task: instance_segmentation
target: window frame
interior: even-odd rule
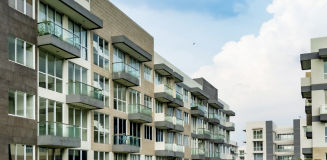
[[[94,112],[93,117],[93,129],[94,127],[93,134],[93,141],[94,143],[103,144],[110,144],[110,116],[106,114],[98,112]],[[100,120],[101,120],[100,116],[103,116],[103,131],[99,130],[101,124]],[[101,132],[103,135],[103,142],[101,142],[101,137],[100,139]],[[95,115],[97,114],[98,120],[96,121],[95,119]],[[95,141],[96,133],[97,131],[97,141]],[[97,122],[98,125],[96,127],[95,124]],[[95,127],[99,128],[96,131]],[[107,130],[106,127],[108,127],[109,128]],[[108,123],[108,126],[107,125]]]
[[[31,43],[17,37],[10,35],[8,37],[8,59],[9,61],[23,66],[34,70],[35,68],[35,45]],[[24,63],[23,64],[18,62],[17,57],[18,57],[17,54],[17,40],[19,40],[23,42],[23,59]],[[27,45],[25,44],[28,44],[32,46],[32,63],[31,61],[32,66],[28,66],[27,63],[27,52],[26,47]],[[9,48],[10,42],[10,38],[13,38],[14,40],[14,48],[15,46],[14,53],[15,51],[14,55],[14,58],[15,60],[10,59],[10,54],[12,54]]]
[[[153,75],[152,72],[152,68],[144,64],[144,71],[143,72],[144,76],[143,76],[145,80],[152,83],[153,81],[153,77],[152,79]]]
[[[31,16],[27,14],[26,0],[22,0],[24,1],[23,4],[24,2],[23,6],[24,8],[23,10],[25,11],[20,11],[17,7],[17,0],[9,0],[8,2],[8,6],[9,6],[14,9],[23,14],[33,19],[35,19],[35,0],[32,0],[32,13],[31,11],[32,15]],[[14,1],[14,6],[11,6],[9,2],[10,1]]]
[[[8,104],[9,102],[9,96],[10,92],[14,92],[15,98],[14,96],[14,100],[15,106],[14,107],[15,113],[13,114],[9,113],[10,105],[8,105],[8,115],[12,116],[25,118],[30,119],[36,120],[35,119],[35,102],[36,104],[35,98],[36,96],[35,95],[20,91],[16,90],[13,90],[9,89],[8,92]],[[23,109],[24,115],[22,116],[17,114],[18,107],[17,106],[18,102],[18,98],[17,97],[18,93],[20,93],[24,95],[23,105],[24,109],[24,111]],[[32,96],[32,108],[33,106],[32,111],[32,119],[31,117],[27,117],[27,98],[28,94],[30,96]]]
[[[153,131],[152,126],[144,125],[144,139],[148,140],[152,140],[153,137],[152,136]]]

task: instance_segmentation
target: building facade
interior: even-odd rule
[[[304,137],[303,132],[304,134],[303,128],[301,131],[301,122],[298,118],[293,121],[293,126],[287,127],[276,126],[272,121],[248,122],[246,125],[246,145],[243,149],[243,156],[238,158],[242,158],[246,160],[291,160],[300,158],[304,158],[301,154],[301,136]]]
[[[327,116],[326,96],[327,82],[327,65],[325,53],[326,53],[327,41],[326,37],[321,38],[317,38],[311,39],[311,53],[304,53],[300,55],[301,62],[301,66],[302,70],[309,71],[305,73],[305,76],[301,80],[301,92],[302,96],[305,100],[306,125],[305,129],[306,137],[306,145],[303,149],[303,153],[307,158],[320,159],[327,159],[327,132],[326,128]]]
[[[0,150],[0,159],[10,160],[153,160],[210,159],[236,159],[237,153],[237,144],[230,140],[230,133],[235,130],[235,125],[229,120],[235,114],[228,105],[218,98],[218,89],[202,78],[192,79],[162,57],[154,51],[154,38],[111,3],[106,0],[6,0],[0,2],[1,12],[3,16],[1,27],[2,42],[0,48],[2,52],[0,59],[0,91],[1,95],[0,108],[1,113]]]

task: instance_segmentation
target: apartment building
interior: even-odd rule
[[[219,159],[234,160],[236,156],[237,144],[230,140],[230,133],[235,130],[235,125],[229,120],[235,114],[228,105],[218,98],[218,90],[203,78],[192,79],[159,55],[154,52],[154,38],[111,3],[107,0],[5,0],[0,2],[0,13],[3,15],[0,32],[2,36],[0,48],[2,52],[0,59],[0,91],[1,95],[0,108],[1,113],[0,150],[0,159],[8,160],[141,160]]]
[[[311,39],[311,53],[304,53],[300,55],[301,66],[302,70],[306,70],[305,77],[301,78],[301,94],[305,101],[306,125],[305,129],[306,137],[306,145],[303,149],[303,153],[307,158],[320,159],[327,159],[327,132],[326,127],[327,113],[326,98],[327,68],[327,63],[325,57],[327,40],[326,36],[321,38],[315,38]]]
[[[250,122],[246,123],[246,145],[243,149],[243,159],[248,160],[291,160],[300,158],[304,158],[301,154],[301,137],[304,137],[304,132],[301,126],[301,122],[298,118],[293,121],[293,126],[284,127],[275,125],[272,121],[266,121]],[[244,151],[247,153],[244,156]]]
[[[246,150],[246,145],[244,145],[239,147],[238,148],[238,156],[237,160],[245,160]]]

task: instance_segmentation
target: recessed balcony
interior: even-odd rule
[[[214,124],[219,124],[220,123],[218,114],[216,113],[209,113],[208,118],[208,122]]]
[[[152,109],[143,105],[137,104],[130,104],[128,110],[128,119],[133,122],[140,123],[151,123],[152,121]]]
[[[173,145],[174,145],[173,143],[161,142],[156,142],[155,145],[155,154],[156,156],[167,157],[173,157],[175,156],[174,149]]]
[[[81,132],[81,128],[73,125],[64,124],[59,122],[38,122],[38,130],[37,145],[41,147],[58,148],[79,148],[81,145],[81,136],[80,138]]]
[[[207,108],[204,106],[200,104],[195,104],[191,105],[191,114],[194,116],[203,117],[205,116],[207,112]]]
[[[174,101],[173,95],[172,92],[173,92],[171,88],[168,86],[164,84],[159,84],[161,85],[156,85],[155,87],[155,91],[154,95],[155,99],[156,99],[161,102],[165,103],[169,103]]]
[[[83,108],[94,110],[92,109],[103,109],[104,107],[104,102],[102,90],[86,84],[81,82],[69,82],[67,86],[68,86],[68,95],[66,95],[66,103],[69,104]]]
[[[54,8],[59,12],[66,15],[71,18],[71,19],[77,23],[82,25],[85,28],[90,30],[94,29],[98,29],[103,27],[103,23],[101,19],[82,6],[80,4],[73,0],[40,0],[43,2],[49,5]]]
[[[204,160],[205,158],[205,154],[204,149],[200,148],[192,148],[191,153],[192,159],[199,160]]]
[[[311,77],[303,77],[305,78],[301,78],[301,90],[302,98],[309,98],[307,99],[311,98]]]
[[[307,139],[312,139],[312,126],[305,126],[305,129],[304,127]]]
[[[46,22],[42,22],[38,23],[38,47],[42,49],[46,50],[56,55],[65,59],[80,58],[80,49],[79,36],[68,30],[63,28],[62,26],[50,21],[44,21]]]
[[[139,152],[140,148],[140,138],[138,137],[126,135],[114,135],[114,139],[113,137],[114,143],[112,147],[112,151],[118,153],[134,153]]]
[[[173,121],[174,117],[170,115],[162,113],[156,113],[155,116],[155,126],[158,128],[163,129],[174,130],[175,128],[174,122]]]
[[[139,76],[140,74],[138,70],[130,65],[123,62],[115,62],[117,63],[113,63],[113,73],[112,77],[113,81],[117,82],[125,86],[130,87],[139,86]]]
[[[320,108],[320,121],[323,122],[327,122],[327,105],[322,105]]]

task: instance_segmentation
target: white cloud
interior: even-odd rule
[[[327,13],[327,0],[274,0],[266,10],[274,16],[268,21],[262,24],[258,35],[245,35],[239,41],[226,43],[222,48],[221,52],[216,55],[213,60],[214,64],[201,67],[193,76],[196,77],[204,77],[219,88],[219,96],[229,104],[236,112],[236,116],[234,120],[236,123],[236,135],[239,142],[245,137],[242,131],[245,127],[246,121],[273,120],[282,125],[291,125],[293,119],[304,115],[304,100],[302,100],[300,90],[300,78],[305,75],[301,70],[299,58],[300,53],[310,52],[310,38],[316,37],[327,36],[327,21],[323,19]]]

